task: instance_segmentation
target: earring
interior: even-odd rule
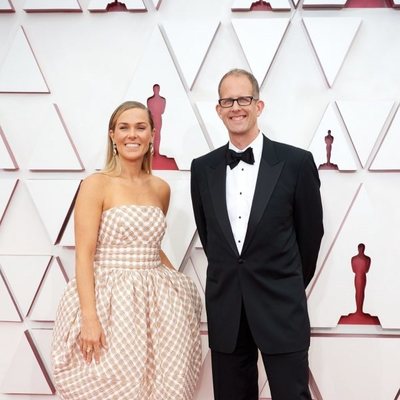
[[[117,147],[115,143],[113,143],[113,156],[116,157],[118,153],[117,152]]]
[[[151,141],[149,145],[150,154],[153,155],[154,155],[154,149],[153,144]]]

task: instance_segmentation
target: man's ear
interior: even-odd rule
[[[257,117],[260,116],[263,111],[264,110],[265,104],[262,100],[258,100],[257,103]]]
[[[219,117],[222,118],[221,113],[221,108],[219,104],[217,104],[216,107],[216,111]]]

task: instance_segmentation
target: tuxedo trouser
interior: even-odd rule
[[[243,305],[239,331],[235,350],[231,353],[223,353],[211,350],[214,396],[215,400],[259,400],[257,359],[258,361],[258,349],[253,339]],[[309,372],[308,367],[308,349],[298,352],[279,354],[269,354],[261,353],[273,400],[312,400],[308,385]]]

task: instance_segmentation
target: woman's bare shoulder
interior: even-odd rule
[[[162,205],[162,208],[165,214],[167,213],[169,205],[170,197],[170,187],[168,183],[166,181],[159,177],[152,175],[151,180],[150,182],[154,192]]]
[[[81,186],[83,185],[87,187],[100,187],[104,185],[109,184],[111,177],[108,175],[104,173],[100,172],[96,172],[88,176],[82,180]]]
[[[152,175],[151,180],[151,184],[155,189],[161,193],[166,194],[166,193],[169,194],[170,192],[170,187],[168,183],[166,181],[159,177]]]
[[[83,179],[80,185],[79,192],[79,197],[87,198],[99,201],[103,203],[104,198],[107,191],[107,187],[110,185],[110,181],[111,177],[105,174],[96,172],[90,175]]]

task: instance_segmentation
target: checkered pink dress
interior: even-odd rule
[[[200,299],[194,283],[183,274],[162,265],[159,256],[160,244],[165,231],[165,216],[159,207],[151,206],[123,205],[104,211],[99,232],[95,262],[96,303],[98,316],[106,335],[108,350],[102,350],[101,359],[98,365],[93,362],[89,365],[84,362],[77,343],[80,330],[80,319],[79,302],[75,280],[70,281],[58,309],[54,329],[52,355],[54,383],[62,399],[111,400],[192,400],[201,365],[201,348],[199,332],[201,305]]]

